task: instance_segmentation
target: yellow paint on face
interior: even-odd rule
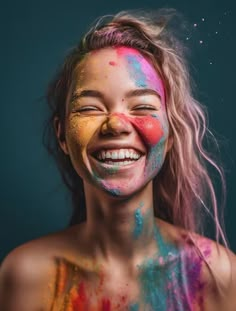
[[[96,117],[91,117],[87,116],[81,117],[78,113],[70,115],[67,123],[67,127],[66,131],[67,133],[66,138],[71,160],[78,174],[80,175],[80,166],[84,164],[84,163],[90,166],[87,159],[87,152],[88,146],[91,140],[95,135],[105,118],[104,116]]]

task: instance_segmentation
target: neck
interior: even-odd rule
[[[154,236],[155,228],[155,221],[153,209],[153,202],[152,183],[150,182],[143,190],[129,198],[114,198],[106,194],[102,193],[90,185],[85,185],[85,192],[87,213],[86,232],[87,237],[90,244],[96,251],[95,256],[104,257],[108,260],[114,258],[130,259],[136,257],[137,260],[142,257],[156,250],[156,245]]]

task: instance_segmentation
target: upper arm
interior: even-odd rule
[[[210,267],[212,270],[213,281],[210,291],[210,295],[211,299],[207,302],[207,306],[206,310],[225,311],[236,311],[236,256],[229,250],[221,246],[213,246],[212,257],[210,263]]]
[[[225,258],[222,262],[222,264],[227,268],[223,268],[223,271],[225,271],[225,276],[222,272],[221,278],[222,276],[222,291],[220,294],[220,303],[221,309],[219,310],[232,311],[236,310],[236,255],[229,251],[226,251]]]
[[[53,290],[50,286],[50,281],[53,275],[51,266],[42,260],[41,256],[29,249],[22,247],[15,250],[8,255],[0,267],[0,309],[6,311],[20,311],[49,310],[50,298],[53,293]]]

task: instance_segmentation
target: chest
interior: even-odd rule
[[[52,305],[51,311],[109,311],[113,310],[132,311],[199,311],[204,309],[204,301],[206,298],[205,285],[201,277],[201,266],[195,261],[188,261],[179,259],[171,260],[167,264],[157,265],[155,260],[150,260],[139,266],[137,270],[137,277],[133,280],[117,278],[117,273],[112,274],[108,276],[102,271],[83,271],[76,266],[62,259],[57,261],[57,274],[55,286],[55,293]]]

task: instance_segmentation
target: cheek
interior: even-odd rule
[[[93,118],[86,118],[82,119],[78,117],[74,116],[69,120],[69,124],[67,130],[67,139],[69,144],[73,149],[73,145],[79,146],[82,148],[86,148],[91,139],[99,126],[100,122],[97,120]]]
[[[149,146],[155,146],[160,140],[163,136],[164,132],[163,133],[162,127],[159,120],[157,118],[150,116],[146,116],[144,117],[137,117],[130,119],[130,121],[134,126],[142,137],[145,143]]]

